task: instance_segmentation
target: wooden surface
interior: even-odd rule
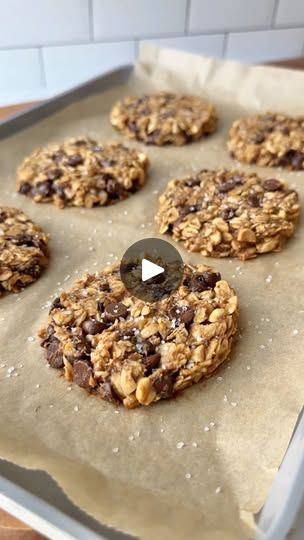
[[[42,536],[34,531],[30,530],[28,527],[6,513],[0,510],[0,540],[43,540]],[[27,109],[40,102],[32,102],[30,103],[24,103],[0,108],[0,120]],[[266,63],[269,65],[293,69],[304,70],[304,57],[288,60]]]

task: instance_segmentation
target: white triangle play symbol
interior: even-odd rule
[[[143,260],[142,258],[142,278],[141,276],[142,281],[145,281],[154,277],[164,272],[166,270],[160,266],[144,258]]]

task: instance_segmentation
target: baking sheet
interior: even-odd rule
[[[171,177],[208,167],[233,165],[225,146],[227,130],[233,119],[249,111],[269,109],[300,114],[304,85],[304,74],[267,67],[251,67],[148,46],[143,50],[135,73],[126,84],[80,101],[0,143],[1,203],[21,207],[51,234],[51,262],[42,278],[19,295],[7,295],[0,300],[0,366],[0,426],[0,456],[22,465],[48,471],[76,504],[103,522],[143,538],[227,540],[248,539],[252,534],[253,514],[261,508],[282,458],[304,400],[303,375],[303,305],[302,296],[304,260],[302,225],[282,253],[264,256],[252,261],[205,259],[179,248],[185,261],[204,261],[217,267],[236,289],[241,301],[241,333],[229,362],[210,381],[195,386],[176,399],[150,407],[127,411],[86,395],[82,389],[70,385],[47,367],[36,337],[38,328],[45,322],[49,303],[62,287],[67,288],[85,269],[93,272],[121,255],[130,244],[139,239],[157,235],[153,220],[159,193]],[[151,161],[150,179],[144,189],[125,201],[108,208],[59,210],[49,205],[38,205],[15,193],[14,172],[19,161],[36,146],[75,135],[88,134],[104,140],[126,140],[111,128],[107,115],[113,102],[124,95],[161,89],[186,91],[212,98],[218,107],[220,122],[219,131],[206,140],[180,148],[154,148],[132,143],[146,151]],[[255,168],[262,174],[287,178],[303,196],[303,174]],[[177,442],[185,442],[184,448],[177,449]]]

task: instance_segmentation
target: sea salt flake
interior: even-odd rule
[[[192,475],[190,473],[186,473],[185,476],[186,479],[191,479]]]
[[[185,445],[185,443],[183,442],[179,442],[176,444],[176,448],[178,449],[182,449]]]
[[[113,453],[118,453],[119,452],[119,448],[117,447],[115,447],[112,449]]]
[[[78,405],[74,406],[74,411],[77,412],[79,411],[79,407],[77,406]]]

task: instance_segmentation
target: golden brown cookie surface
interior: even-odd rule
[[[114,127],[129,137],[146,143],[160,146],[168,144],[181,145],[197,140],[206,135],[214,132],[217,126],[217,118],[215,109],[213,105],[200,97],[184,95],[180,96],[167,92],[158,93],[139,97],[128,97],[115,104],[111,112],[110,120]]]
[[[38,278],[48,261],[48,237],[39,226],[33,222],[19,209],[8,207],[0,207],[0,296],[5,290],[14,292],[18,292]]]
[[[54,368],[63,370],[66,378],[109,401],[120,402],[127,408],[150,404],[161,399],[169,398],[181,390],[210,375],[229,355],[238,320],[238,300],[234,291],[217,271],[203,265],[195,266],[185,265],[184,281],[176,292],[156,303],[147,303],[132,296],[126,290],[119,276],[119,265],[92,275],[86,275],[69,290],[54,300],[45,328],[41,329],[42,346],[46,349],[48,363]]]
[[[141,188],[145,184],[148,159],[143,153],[116,142],[104,144],[87,137],[82,137],[68,140],[61,144],[51,144],[46,147],[35,150],[19,167],[17,173],[18,192],[31,198],[36,202],[51,202],[58,207],[63,208],[67,206],[89,207],[113,204],[127,197]]]
[[[255,257],[259,254],[281,250],[287,240],[294,232],[300,209],[297,192],[290,189],[285,182],[273,178],[263,179],[252,173],[219,169],[217,170],[203,170],[196,175],[170,181],[160,199],[160,206],[156,218],[160,233],[170,233],[174,240],[181,241],[189,251],[198,252],[205,256],[220,257],[234,256],[243,260]]]
[[[299,170],[304,169],[304,117],[293,118],[282,114],[270,113],[254,115],[235,121],[232,126],[229,132],[228,143],[228,147],[232,156],[241,162],[252,163],[262,166],[284,167],[290,170]]]

